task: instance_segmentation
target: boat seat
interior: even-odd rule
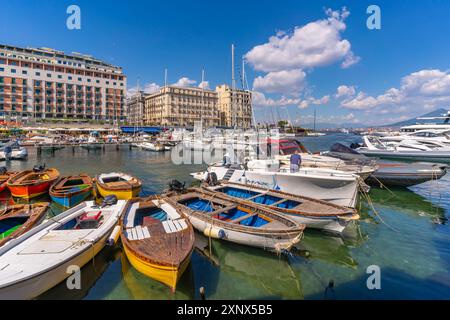
[[[185,220],[183,219],[179,219],[175,220],[169,220],[162,222],[164,228],[167,234],[168,233],[172,233],[181,231],[187,228],[188,227]]]
[[[181,218],[181,217],[174,207],[164,201],[160,200],[152,200],[152,201],[156,206],[160,208],[167,213],[167,215],[171,220],[175,220]]]
[[[136,212],[139,207],[139,203],[137,201],[135,204],[134,202],[130,209],[128,215],[126,216],[125,227],[130,229],[134,227],[134,223]]]
[[[148,238],[150,238],[150,232],[148,228],[147,227],[137,226],[133,228],[129,228],[125,230],[125,234],[128,240],[142,240]]]

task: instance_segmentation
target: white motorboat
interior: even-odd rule
[[[447,163],[450,162],[450,146],[446,146],[438,142],[432,141],[424,142],[420,142],[412,140],[404,140],[400,142],[382,142],[378,137],[370,136],[363,136],[364,146],[356,149],[356,151],[367,156],[371,156],[390,159],[398,159],[420,161],[439,162],[443,162]]]
[[[0,299],[33,299],[55,286],[73,274],[72,273],[86,264],[109,242],[114,243],[119,238],[120,228],[117,224],[126,207],[127,201],[119,200],[99,207],[92,201],[84,202],[50,219],[26,233],[4,245],[0,250]]]
[[[139,147],[145,150],[152,151],[160,152],[161,151],[165,151],[166,149],[164,145],[159,143],[148,142],[145,142],[138,144],[138,148]]]
[[[419,130],[414,132],[406,133],[400,133],[396,135],[391,135],[380,137],[379,139],[384,142],[400,142],[406,140],[416,141],[422,143],[433,142],[437,142],[450,147],[450,130],[445,130],[445,131],[433,129],[428,129],[426,130]]]
[[[15,142],[10,142],[4,145],[0,150],[0,160],[23,160],[27,159],[28,155],[28,151],[25,147],[21,147],[17,141],[13,141]]]
[[[214,173],[217,179],[237,183],[285,192],[293,194],[327,201],[342,206],[355,207],[357,199],[358,188],[361,178],[355,174],[337,170],[322,168],[302,168],[297,172],[290,172],[289,166],[279,166],[279,161],[275,160],[253,160],[246,163],[246,166],[240,165],[225,166],[219,163],[209,167],[207,171],[194,173],[190,174],[197,180],[206,181],[210,173]]]

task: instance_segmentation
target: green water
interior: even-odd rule
[[[446,176],[438,182],[431,182],[407,189],[391,190],[372,189],[370,193],[375,210],[364,200],[360,201],[361,217],[359,228],[353,237],[344,239],[325,235],[319,232],[306,231],[304,239],[291,255],[279,257],[261,250],[214,240],[210,244],[206,238],[197,233],[197,249],[193,255],[191,264],[180,281],[177,292],[173,294],[164,286],[142,275],[131,267],[122,253],[120,247],[104,249],[92,262],[82,269],[82,289],[70,291],[62,284],[46,293],[42,299],[199,299],[198,290],[203,286],[206,290],[207,299],[247,299],[251,298],[298,299],[450,299],[450,230],[447,220],[450,211],[450,178]],[[192,181],[188,173],[204,169],[205,165],[173,165],[170,159],[170,152],[156,153],[123,147],[118,151],[112,146],[103,151],[90,151],[68,148],[51,153],[43,153],[39,156],[32,149],[27,162],[12,162],[7,166],[14,171],[29,168],[38,163],[57,168],[65,175],[83,172],[93,175],[103,172],[119,170],[138,176],[144,181],[143,195],[162,191],[170,180],[175,178],[188,184]],[[334,141],[354,142],[358,137],[343,135],[302,139],[310,150],[326,150]],[[366,285],[367,278],[366,267],[377,264],[381,269],[381,290],[369,290]],[[334,291],[325,291],[330,280],[334,280]],[[57,214],[61,210],[52,204],[52,214]]]

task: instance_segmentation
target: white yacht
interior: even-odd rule
[[[406,132],[400,133],[396,135],[389,135],[380,137],[380,140],[384,142],[400,142],[406,140],[413,140],[419,142],[429,142],[429,141],[441,143],[444,145],[450,145],[450,128],[449,130],[425,129],[424,130],[420,130],[412,132]]]
[[[416,119],[420,120],[424,120],[428,121],[431,120],[432,122],[417,124],[401,127],[400,134],[411,132],[415,132],[421,130],[433,130],[450,131],[450,111],[440,116],[434,117],[420,117]]]
[[[433,141],[421,142],[414,140],[403,140],[399,142],[383,142],[378,137],[372,136],[363,136],[364,146],[355,150],[367,156],[373,156],[383,158],[435,162],[443,162],[447,163],[450,162],[450,147],[441,143]]]

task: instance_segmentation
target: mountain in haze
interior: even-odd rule
[[[413,125],[421,122],[422,121],[417,119],[423,117],[435,117],[442,116],[442,114],[446,114],[448,110],[441,108],[436,110],[435,110],[426,114],[422,115],[418,117],[403,121],[395,123],[388,125],[384,125],[381,127],[399,127]]]
[[[349,128],[366,128],[367,126],[361,123],[321,123],[317,122],[316,125],[316,130],[328,129]],[[315,124],[311,123],[300,124],[301,127],[309,129],[313,129]]]

